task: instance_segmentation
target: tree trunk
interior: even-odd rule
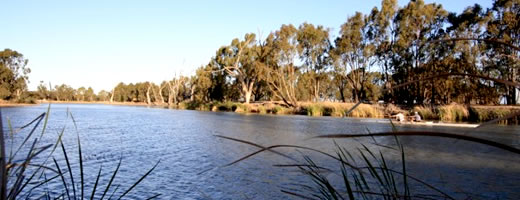
[[[246,91],[245,94],[245,104],[249,104],[250,102],[252,91]]]
[[[245,104],[249,104],[251,99],[252,94],[253,92],[254,80],[251,80],[248,84],[244,81],[243,80],[241,84],[242,86],[242,92],[244,96],[245,102]]]
[[[110,102],[111,103],[113,103],[114,96],[115,90],[115,88],[114,88],[111,93]]]
[[[194,101],[195,99],[194,100],[194,96],[196,89],[196,85],[192,85],[191,89],[190,90],[190,101]]]
[[[150,83],[147,89],[146,96],[147,99],[145,100],[147,100],[147,104],[150,105],[151,103],[150,91],[152,86]]]

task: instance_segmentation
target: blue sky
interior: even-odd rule
[[[52,85],[65,83],[75,88],[82,86],[92,86],[96,92],[102,89],[109,90],[119,82],[127,83],[149,81],[159,83],[163,80],[170,79],[176,74],[192,75],[196,68],[207,63],[220,46],[229,44],[232,39],[251,32],[265,36],[282,25],[291,23],[297,26],[304,22],[323,25],[332,29],[331,35],[336,36],[340,26],[346,19],[357,11],[367,13],[375,6],[380,6],[380,0],[310,1],[311,0],[260,1],[140,1],[5,1],[0,4],[0,49],[8,48],[19,51],[29,60],[28,66],[31,70],[29,89],[34,90],[41,80]],[[486,8],[491,6],[492,0],[441,0],[437,1],[425,0],[442,4],[445,9],[451,12],[460,12],[467,6],[478,3]],[[405,5],[408,1],[400,0],[399,5]]]

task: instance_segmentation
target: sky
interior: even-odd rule
[[[150,81],[157,83],[171,79],[177,75],[193,75],[196,68],[208,63],[219,47],[230,44],[233,38],[242,38],[247,33],[254,33],[263,37],[276,30],[283,24],[292,24],[296,26],[304,22],[320,25],[330,28],[332,37],[338,36],[339,26],[357,11],[367,14],[375,6],[380,7],[381,0],[345,0],[341,1],[281,0],[244,1],[234,0],[208,1],[135,1],[129,0],[59,1],[27,1],[5,1],[0,4],[0,50],[7,48],[21,52],[29,61],[27,67],[31,68],[29,89],[34,91],[41,80],[47,85],[67,84],[75,88],[91,86],[95,91],[110,90],[119,82],[130,83]],[[464,8],[477,3],[488,9],[492,4],[492,0],[425,0],[426,3],[440,3],[447,11],[460,13]],[[409,1],[399,0],[399,6],[405,5]]]

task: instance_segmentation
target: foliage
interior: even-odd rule
[[[159,84],[147,82],[129,83],[119,83],[109,92],[98,93],[97,97],[93,95],[94,91],[85,86],[75,89],[63,84],[48,88],[42,84],[38,87],[39,99],[74,101],[86,101],[101,100],[113,102],[137,102],[163,106],[176,107],[183,101],[194,101],[204,103],[229,101],[251,103],[255,101],[282,101],[285,107],[299,108],[302,101],[322,102],[326,101],[359,102],[384,100],[388,103],[403,105],[410,107],[423,105],[436,106],[448,105],[453,102],[460,104],[496,105],[502,103],[513,105],[518,102],[518,86],[495,81],[499,79],[514,83],[520,82],[519,69],[520,34],[519,30],[520,8],[518,0],[495,0],[491,8],[486,9],[477,4],[468,7],[460,13],[449,13],[440,4],[426,3],[422,0],[411,1],[400,8],[396,0],[382,0],[380,7],[373,8],[370,13],[356,12],[343,23],[336,37],[332,37],[331,29],[320,25],[305,23],[299,25],[285,24],[270,33],[264,38],[251,33],[245,34],[242,39],[232,39],[230,44],[221,46],[207,64],[198,68],[193,76],[176,76]],[[18,52],[7,49],[1,52],[0,98],[7,100],[21,97],[26,88],[27,74],[31,71],[25,67],[27,60]]]
[[[23,92],[27,91],[28,78],[28,74],[31,72],[30,68],[26,67],[28,60],[24,58],[23,54],[13,50],[9,49],[5,49],[2,51],[0,51],[0,99],[5,100],[12,100],[10,99],[20,100]]]

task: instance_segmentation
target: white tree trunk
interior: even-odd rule
[[[152,84],[149,84],[149,85],[147,89],[146,96],[147,100],[147,104],[150,105],[151,103],[150,91],[152,86]]]
[[[110,102],[111,103],[113,103],[114,96],[115,90],[115,88],[114,88],[111,93]]]

